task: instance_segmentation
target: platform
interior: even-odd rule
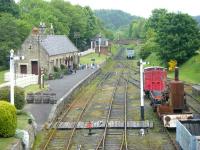
[[[127,124],[127,128],[137,129],[140,128],[153,128],[153,121],[149,121],[147,120],[145,121],[128,121]],[[75,125],[75,122],[61,122],[58,128],[58,129],[62,130],[67,129],[73,129]],[[108,124],[108,128],[124,128],[124,122],[120,121],[110,121]],[[98,129],[105,128],[105,121],[91,121],[92,123],[93,129]],[[87,126],[88,122],[79,122],[77,126],[77,129],[87,129]]]
[[[200,96],[200,85],[195,85],[193,86],[192,87],[192,91],[193,95],[198,96]]]

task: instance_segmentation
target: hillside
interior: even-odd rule
[[[101,21],[102,19],[102,21],[106,27],[112,30],[115,30],[120,28],[121,27],[129,25],[132,21],[132,20],[140,18],[141,17],[136,16],[132,16],[131,14],[124,12],[120,10],[113,10],[101,9],[99,10],[95,10],[95,14]]]

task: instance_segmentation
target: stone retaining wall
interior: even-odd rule
[[[71,101],[73,96],[75,95],[77,91],[81,89],[83,87],[89,84],[91,80],[93,80],[101,71],[100,67],[98,70],[97,70],[91,74],[90,74],[85,78],[78,83],[69,91],[61,98],[58,100],[57,104],[56,104],[52,107],[51,112],[49,116],[48,121],[49,126],[51,126],[51,125],[56,118],[61,114],[63,109],[64,109],[65,105]]]
[[[199,86],[197,85],[193,86],[192,87],[192,91],[193,95],[198,96],[200,96],[200,84]]]
[[[28,125],[30,126],[25,130],[28,131],[29,135],[29,148],[27,149],[31,149],[33,146],[35,140],[35,136],[36,130],[32,125]],[[23,148],[21,139],[17,139],[19,140],[12,146],[11,150],[24,150],[24,148]]]

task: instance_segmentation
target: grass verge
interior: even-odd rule
[[[46,91],[48,89],[48,85],[45,84],[44,88],[40,89],[39,85],[37,84],[33,84],[35,85],[31,85],[24,88],[25,92],[25,96],[27,93],[34,93],[42,91]]]
[[[32,149],[35,150],[40,149],[40,144],[41,146],[42,141],[44,141],[45,135],[46,137],[45,131],[39,131],[41,132],[37,133],[34,144]]]
[[[99,64],[105,61],[107,57],[106,55],[101,54],[100,56],[96,53],[90,53],[90,54],[83,56],[80,57],[80,64],[90,64],[94,62],[90,60],[93,59],[95,59],[94,63],[97,64]]]
[[[5,71],[0,71],[0,84],[4,83],[5,82],[4,79],[4,74],[9,70],[3,70]]]
[[[14,137],[9,137],[11,138],[0,138],[0,150],[12,149],[11,148],[11,147],[13,144],[17,144],[15,143],[19,140],[18,139]],[[17,115],[17,129],[26,129],[28,126],[28,120],[29,116],[25,114],[19,114],[21,115]]]

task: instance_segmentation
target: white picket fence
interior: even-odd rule
[[[28,74],[16,74],[15,79],[15,86],[18,86],[23,88],[30,85],[35,84],[39,83],[38,82],[38,75]],[[9,72],[7,73],[5,73],[4,78],[5,76],[4,80],[7,81],[9,81],[0,85],[0,88],[7,86],[10,86],[10,81]]]
[[[20,74],[16,73],[14,78],[17,79],[27,77],[31,77],[36,75],[33,74]],[[5,81],[9,82],[10,80],[10,72],[6,72],[4,75],[4,81]]]
[[[84,56],[91,53],[95,53],[95,50],[93,49],[89,49],[85,51],[79,53],[79,56]]]

